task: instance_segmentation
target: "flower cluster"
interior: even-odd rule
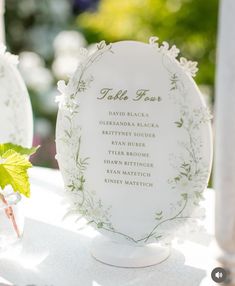
[[[55,101],[59,103],[59,107],[63,109],[63,108],[67,109],[71,111],[73,110],[73,105],[76,104],[74,100],[73,96],[75,92],[75,87],[72,83],[72,81],[70,81],[70,83],[66,85],[65,81],[64,80],[60,80],[57,84],[58,91],[60,92],[60,95],[56,96],[56,97]]]
[[[93,76],[90,76],[86,78],[85,79],[81,78],[80,79],[76,87],[76,83],[71,79],[73,78],[69,79],[67,86],[64,80],[60,80],[57,84],[57,87],[61,95],[57,96],[55,101],[59,103],[59,107],[62,108],[69,110],[71,112],[75,110],[73,109],[78,107],[78,106],[75,100],[75,96],[77,92],[84,92],[89,87],[90,83],[94,80]],[[107,47],[111,50],[111,45],[106,45],[105,41],[102,41],[96,45],[96,49],[89,50],[85,48],[81,47],[79,50],[79,54],[81,59],[81,62],[77,69],[77,70],[80,68],[82,74],[82,71],[86,70],[90,63],[97,58],[93,58],[95,52],[103,50]],[[89,56],[91,57],[89,62],[89,58],[86,63],[86,59],[90,57]]]
[[[150,45],[154,46],[158,51],[172,58],[177,60],[177,58],[180,52],[180,51],[174,44],[171,48],[169,44],[170,43],[168,43],[164,41],[160,46],[158,42],[159,38],[157,37],[151,37],[149,40]],[[195,77],[198,70],[197,63],[197,62],[190,61],[183,57],[182,56],[179,60],[179,63],[181,67],[185,70],[185,72],[193,77]]]

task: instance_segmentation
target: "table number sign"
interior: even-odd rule
[[[60,81],[58,85],[60,91],[56,138],[57,148],[57,157],[64,180],[66,190],[72,194],[73,208],[86,218],[103,236],[94,240],[92,253],[97,259],[112,265],[131,267],[139,267],[159,263],[169,255],[168,247],[159,246],[169,241],[180,226],[193,220],[193,211],[198,205],[208,182],[212,158],[212,144],[210,120],[210,114],[196,85],[192,78],[197,73],[197,63],[188,61],[184,58],[176,59],[179,51],[175,46],[171,47],[165,42],[159,46],[157,37],[151,37],[149,44],[131,41],[124,41],[106,45],[104,41],[97,45],[97,51],[91,54],[82,49],[84,59],[67,84]]]
[[[18,61],[18,57],[10,54],[6,50],[5,46],[1,45],[0,48],[0,142],[3,143],[10,142],[28,147],[32,147],[33,131],[33,119],[31,105],[28,93],[25,85],[16,67]]]

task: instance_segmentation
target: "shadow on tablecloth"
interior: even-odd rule
[[[158,265],[144,268],[132,269],[118,268],[102,264],[91,257],[89,250],[91,238],[68,230],[31,219],[26,219],[25,233],[23,238],[21,254],[13,259],[5,258],[0,261],[0,275],[6,280],[12,283],[7,285],[29,286],[146,286],[198,286],[206,274],[204,270],[186,265],[184,255],[180,252],[173,249],[170,257],[164,262]]]

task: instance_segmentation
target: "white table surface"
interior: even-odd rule
[[[168,259],[159,265],[137,269],[128,269],[112,267],[101,263],[92,258],[89,251],[90,240],[97,234],[89,226],[79,230],[73,219],[63,219],[69,205],[64,195],[63,184],[59,171],[42,168],[33,168],[30,172],[32,197],[24,201],[25,215],[25,230],[22,242],[22,249],[17,253],[0,258],[0,286],[6,285],[29,286],[143,286],[198,286],[205,277],[210,275],[213,263],[213,254],[211,250],[213,243],[213,228],[214,190],[208,190],[204,193],[206,198],[204,202],[207,212],[204,222],[208,233],[199,233],[187,239],[184,243],[174,242],[171,255]]]

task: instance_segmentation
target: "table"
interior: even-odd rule
[[[59,171],[36,167],[30,171],[32,198],[24,200],[25,219],[25,230],[21,248],[14,255],[2,257],[0,261],[0,286],[6,285],[29,286],[124,286],[198,286],[212,269],[213,261],[213,254],[211,250],[213,245],[214,190],[206,190],[204,203],[207,213],[204,223],[208,233],[201,232],[189,238],[183,243],[175,241],[173,243],[171,256],[165,261],[158,265],[144,268],[134,269],[112,267],[98,262],[90,255],[89,248],[92,238],[98,234],[89,227],[79,229],[73,218],[64,218],[69,206],[63,187],[63,182]]]

